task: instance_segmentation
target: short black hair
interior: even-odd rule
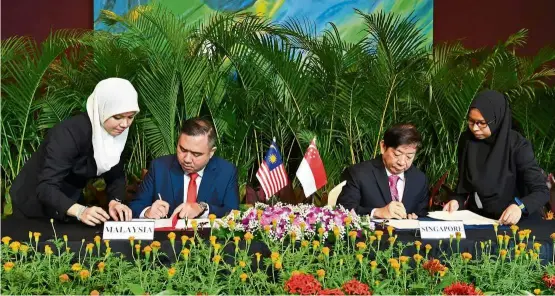
[[[409,123],[401,123],[391,126],[385,133],[383,139],[386,147],[396,148],[402,145],[415,145],[418,149],[421,145],[422,138],[420,134],[414,125]]]
[[[194,117],[188,119],[183,122],[181,129],[181,134],[185,134],[191,136],[207,135],[210,148],[215,147],[216,135],[214,126],[211,121],[204,118],[198,117]]]

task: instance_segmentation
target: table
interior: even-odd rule
[[[1,236],[9,236],[14,240],[25,242],[29,241],[28,231],[41,232],[41,243],[54,238],[54,233],[49,219],[36,219],[14,218],[9,217],[1,222]],[[532,236],[536,236],[536,241],[541,243],[540,257],[544,262],[551,261],[553,251],[553,243],[549,235],[555,232],[555,220],[524,220],[517,225],[522,229],[531,229],[530,243],[532,240]],[[81,245],[81,240],[85,239],[86,243],[91,242],[96,235],[102,236],[102,226],[91,227],[81,223],[61,223],[55,222],[56,233],[60,239],[64,234],[68,236],[68,245],[73,252],[78,252]],[[492,226],[485,227],[465,227],[467,238],[460,241],[460,251],[475,254],[481,242],[491,240],[495,246],[496,242],[495,233]],[[128,241],[110,241],[111,252],[119,252],[131,259],[131,248]],[[155,232],[154,239],[161,242],[161,251],[167,254],[172,254],[171,246],[167,236],[168,232]],[[271,252],[262,242],[253,241],[250,250],[252,254],[259,252],[265,257],[269,256]],[[399,240],[406,243],[418,240],[413,229],[412,231],[396,231]],[[439,257],[441,251],[437,248],[439,240],[422,240],[423,245],[430,244],[434,247],[430,253],[433,257]],[[184,234],[191,236],[191,231],[176,232],[176,248],[181,249],[180,236]],[[506,227],[499,227],[499,234],[507,233],[512,236],[511,231]],[[448,253],[448,239],[444,239],[442,249]],[[414,255],[414,248],[406,248],[405,255]],[[234,246],[230,245],[223,251],[233,253]],[[200,232],[202,236],[207,238],[209,233],[205,230]],[[171,263],[173,255],[168,257],[166,263]],[[384,240],[387,240],[387,231],[384,231]],[[83,247],[82,253],[86,252]]]

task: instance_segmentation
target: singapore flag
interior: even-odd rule
[[[313,139],[310,144],[298,169],[296,175],[303,187],[304,192],[306,197],[308,197],[322,187],[327,184],[327,178],[323,163],[315,144],[315,139]]]

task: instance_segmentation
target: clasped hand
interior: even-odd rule
[[[109,204],[109,216],[105,210],[100,207],[95,206],[86,208],[80,215],[79,219],[85,224],[93,226],[103,223],[107,221],[111,218],[115,221],[130,221],[132,218],[132,212],[130,208],[123,204],[112,199]]]

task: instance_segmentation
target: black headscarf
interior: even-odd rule
[[[508,193],[506,186],[507,181],[512,179],[514,173],[510,171],[510,164],[511,144],[515,141],[511,141],[512,116],[507,100],[503,94],[492,90],[488,90],[480,93],[472,102],[469,111],[474,107],[479,110],[488,124],[492,134],[488,138],[481,140],[476,139],[469,128],[462,134],[459,144],[459,181],[457,187],[457,194],[478,193],[481,201],[486,212],[496,212],[500,209],[491,209],[499,199],[506,199],[502,195]]]

